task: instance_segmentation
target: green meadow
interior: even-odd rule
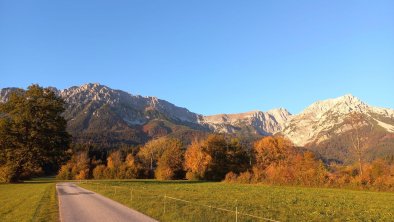
[[[230,184],[218,182],[201,182],[173,181],[163,182],[151,180],[132,180],[128,181],[95,181],[79,184],[85,188],[97,192],[161,221],[263,221],[273,220],[278,221],[394,221],[394,193],[361,191],[337,189],[293,187],[243,184]]]
[[[30,221],[59,221],[58,210],[58,202],[56,194],[55,184],[53,181],[45,179],[38,179],[40,180],[28,181],[17,184],[0,184],[0,222],[12,222],[19,221],[17,222]]]
[[[230,184],[218,182],[206,182],[172,181],[164,182],[152,180],[128,180],[126,181],[90,181],[79,185],[90,190],[95,191],[161,221],[270,221],[393,221],[394,215],[394,193],[361,191],[338,189],[312,188],[240,184]],[[11,221],[58,221],[58,204],[54,182],[50,180],[35,180],[18,184],[0,184],[0,221],[4,222]]]

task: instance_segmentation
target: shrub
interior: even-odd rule
[[[254,176],[251,172],[247,171],[241,173],[240,174],[237,178],[237,181],[240,183],[251,183],[253,181],[254,177]]]
[[[231,171],[232,172],[227,173],[224,180],[226,182],[231,182],[229,183],[236,182],[237,182],[237,179],[238,175]]]
[[[198,174],[194,172],[187,172],[186,174],[186,178],[187,180],[196,181],[204,179]]]

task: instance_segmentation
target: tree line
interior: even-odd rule
[[[296,147],[288,140],[280,136],[267,136],[258,140],[251,144],[243,141],[239,138],[216,134],[212,134],[203,139],[194,141],[186,147],[177,139],[163,137],[149,141],[144,145],[135,149],[125,148],[110,152],[105,160],[90,158],[86,151],[75,154],[67,164],[63,165],[58,175],[58,179],[144,179],[148,178],[162,180],[174,180],[179,179],[213,181],[223,181],[231,183],[261,183],[283,185],[295,185],[321,187],[337,187],[360,188],[380,190],[394,190],[394,158],[377,159],[370,163],[364,163],[362,175],[358,164],[344,166],[336,164],[328,165],[318,158],[311,152]]]
[[[222,135],[210,135],[205,140],[193,142],[190,146],[184,146],[180,140],[173,138],[162,137],[149,141],[145,145],[135,148],[126,148],[118,149],[108,154],[106,159],[89,158],[88,151],[77,152],[67,164],[63,165],[58,175],[58,179],[86,179],[90,178],[99,179],[123,179],[146,178],[155,178],[161,180],[183,179],[202,180],[213,180],[218,181],[224,179],[226,173],[230,171],[241,172],[238,170],[247,169],[250,157],[249,153],[241,143],[236,139],[228,140]]]

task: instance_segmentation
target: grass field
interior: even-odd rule
[[[162,182],[150,180],[133,180],[131,181],[94,181],[80,186],[97,192],[162,221],[236,221],[236,208],[239,213],[237,221],[263,221],[265,220],[243,215],[249,214],[280,221],[394,221],[394,193],[357,191],[349,190],[270,186],[262,185],[248,185],[207,182],[190,182],[182,181]],[[190,201],[186,202],[170,199],[173,197]],[[228,209],[233,212],[215,209],[215,207]]]
[[[56,195],[55,183],[53,181],[45,179],[39,179],[41,180],[36,180],[18,184],[0,184],[0,222],[16,221],[20,222],[27,221],[59,221],[58,212],[58,203]]]

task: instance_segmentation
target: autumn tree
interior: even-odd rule
[[[105,177],[106,166],[102,164],[100,164],[96,166],[93,170],[93,178],[96,179],[109,179]]]
[[[126,169],[125,176],[126,179],[133,179],[137,178],[138,174],[138,165],[137,165],[134,157],[131,153],[127,155],[126,158],[124,165]]]
[[[65,164],[62,166],[57,176],[57,179],[73,180],[74,179],[88,179],[89,177],[89,166],[90,160],[88,156],[87,152],[79,152],[81,153],[74,154],[70,160]]]
[[[30,85],[26,91],[19,90],[12,94],[7,102],[0,104],[0,168],[7,169],[6,182],[14,182],[19,181],[22,176],[29,176],[30,169],[40,168],[47,172],[57,171],[58,167],[63,160],[65,152],[69,145],[70,141],[70,136],[66,131],[67,122],[62,115],[64,111],[64,101],[60,98],[49,88],[43,88],[37,85]]]
[[[256,180],[262,180],[268,172],[273,171],[273,169],[277,170],[281,167],[283,167],[284,162],[288,160],[289,156],[294,154],[295,150],[291,142],[283,137],[277,136],[267,136],[255,142],[253,147],[255,163],[253,168],[254,174]],[[269,168],[267,172],[268,166]]]
[[[368,147],[368,138],[372,130],[373,124],[370,124],[368,120],[362,113],[357,112],[353,112],[345,119],[345,123],[349,125],[351,130],[350,131],[351,146],[350,147],[356,155],[359,166],[360,177],[361,176],[363,176],[363,161],[364,155]]]
[[[111,153],[110,153],[109,157],[107,159],[107,167],[110,169],[114,169],[114,170],[118,168],[119,168],[119,167],[122,163],[122,158],[121,153],[120,151],[116,151]]]
[[[294,184],[311,186],[322,185],[327,181],[328,172],[322,161],[317,159],[315,155],[312,152],[308,151],[302,154],[298,154],[289,160],[289,164],[287,168],[292,170],[293,174],[292,183]]]
[[[156,169],[155,172],[155,177],[160,180],[167,180],[179,178],[182,172],[183,166],[183,157],[182,144],[179,140],[177,141],[173,141],[171,146],[166,148],[158,160],[158,164]]]
[[[93,170],[93,178],[98,179],[133,179],[137,178],[138,174],[138,167],[135,161],[133,154],[128,154],[124,159],[124,154],[119,150],[118,150],[111,153],[107,159],[107,165],[102,164],[98,164]]]
[[[143,146],[138,153],[137,157],[138,157],[139,161],[142,165],[143,168],[148,169],[149,169],[149,177],[153,177],[154,176],[154,172],[157,166],[158,162],[158,161],[163,154],[164,151],[171,148],[172,147],[176,147],[180,143],[179,140],[170,138],[162,137],[161,138],[155,139],[150,141]]]
[[[277,136],[267,136],[255,142],[254,147],[254,151],[256,164],[259,168],[263,169],[272,164],[278,164],[286,159],[287,157],[295,152],[294,148],[291,142],[283,137]]]
[[[244,170],[248,165],[248,156],[245,147],[236,139],[231,140],[227,139],[222,135],[213,134],[208,136],[205,140],[199,142],[195,142],[190,145],[185,155],[185,168],[188,172],[187,175],[188,179],[222,180],[228,172],[233,171],[239,172]]]
[[[184,165],[186,172],[187,170],[186,177],[189,180],[199,180],[204,178],[208,167],[210,163],[212,158],[207,152],[204,148],[203,143],[202,141],[193,141],[192,143],[187,149],[185,153],[185,161]]]
[[[322,161],[316,158],[312,152],[301,152],[300,150],[296,150],[290,141],[280,136],[267,136],[255,142],[253,149],[255,158],[252,172],[248,171],[238,174],[230,174],[226,175],[226,180],[232,182],[236,181],[241,182],[261,181],[278,184],[291,184],[306,185],[310,186],[315,185],[320,185],[325,183],[327,179],[327,171]]]
[[[105,173],[105,177],[110,179],[114,179],[118,177],[118,173],[119,169],[123,161],[122,154],[119,150],[111,153],[110,154],[107,159],[107,170],[103,173]]]

